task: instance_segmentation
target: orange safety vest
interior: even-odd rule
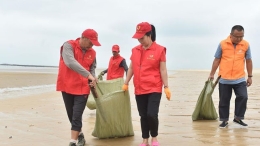
[[[244,72],[245,66],[245,59],[246,51],[248,50],[249,44],[247,41],[243,40],[235,46],[237,47],[235,49],[234,46],[232,42],[231,43],[230,35],[228,38],[220,42],[222,43],[220,43],[222,50],[222,54],[220,63],[219,68],[219,75],[221,75],[221,78],[229,80],[235,80],[241,78],[245,76],[245,70]]]
[[[107,73],[107,80],[110,80],[118,78],[122,78],[124,75],[124,69],[123,67],[119,67],[120,64],[124,58],[119,55],[114,57],[113,55],[110,59],[109,64],[109,65]]]
[[[62,55],[60,56],[59,69],[57,82],[56,89],[57,91],[61,91],[72,94],[77,95],[89,94],[90,93],[90,89],[88,83],[88,79],[85,77],[74,71],[66,66],[62,57]],[[96,57],[96,51],[91,48],[86,51],[85,54],[83,53],[81,48],[79,44],[79,38],[77,39],[68,41],[71,45],[73,49],[74,55],[74,57],[78,62],[81,65],[87,70],[89,71],[92,64]],[[61,51],[62,54],[63,47],[62,45],[60,52]]]
[[[162,84],[163,86],[160,70],[160,59],[163,52],[164,50],[166,54],[166,48],[157,44],[154,41],[153,44],[148,49],[144,50],[141,45],[139,45],[132,49],[132,54],[131,58],[134,77],[133,80],[134,81],[135,93],[137,95],[146,94],[156,92],[161,93],[162,91]]]

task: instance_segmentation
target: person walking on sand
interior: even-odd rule
[[[243,40],[244,34],[244,28],[240,25],[236,25],[232,27],[230,35],[226,39],[221,41],[217,49],[210,74],[209,78],[213,80],[214,78],[214,74],[219,66],[219,74],[221,77],[219,81],[219,120],[223,122],[218,126],[221,128],[225,128],[228,124],[229,116],[230,102],[232,94],[232,88],[236,96],[235,103],[234,117],[233,122],[244,127],[248,126],[243,121],[247,106],[247,102],[248,96],[247,89],[252,83],[252,71],[253,67],[251,57],[251,52],[249,44],[247,41]],[[248,77],[246,81],[245,77],[245,61],[246,63],[246,68]]]
[[[147,22],[143,22],[138,24],[136,28],[136,32],[133,37],[138,40],[140,44],[132,49],[131,62],[128,71],[126,79],[122,88],[124,91],[128,90],[128,84],[133,75],[134,77],[133,81],[135,89],[135,97],[140,118],[142,135],[143,141],[140,146],[149,146],[149,138],[151,134],[151,138],[152,136],[151,142],[152,146],[159,146],[159,143],[157,139],[158,133],[158,127],[159,123],[158,116],[160,102],[162,94],[162,88],[164,84],[164,91],[168,100],[170,100],[171,94],[168,85],[168,78],[166,64],[166,48],[160,45],[155,42],[156,35],[155,31],[155,27]]]
[[[120,53],[120,49],[118,45],[113,45],[112,48],[112,52],[113,56],[110,59],[108,69],[105,70],[101,72],[101,75],[105,75],[103,74],[107,73],[107,80],[110,80],[118,78],[123,78],[124,74],[124,70],[127,74],[128,68],[128,67],[124,58],[120,56],[119,51]]]
[[[96,53],[94,49],[93,50],[93,45],[97,46],[101,46],[98,40],[98,35],[96,31],[92,29],[86,29],[82,34],[80,38],[73,40],[66,41],[63,45],[60,50],[60,56],[58,76],[56,90],[61,91],[63,98],[68,117],[71,124],[71,140],[68,146],[76,146],[76,141],[78,140],[77,146],[84,146],[85,142],[84,136],[82,132],[82,115],[84,111],[90,90],[89,83],[91,87],[95,87],[97,82],[95,77],[96,59]],[[90,83],[87,81],[90,80]]]

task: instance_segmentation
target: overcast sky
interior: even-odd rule
[[[157,34],[157,42],[167,48],[167,68],[172,70],[185,69],[210,69],[214,58],[214,54],[220,41],[228,36],[233,25],[239,24],[245,27],[245,35],[244,39],[250,43],[252,53],[254,68],[260,68],[260,43],[259,39],[260,31],[260,0],[220,0],[216,1],[204,0],[94,0],[90,1],[84,0],[0,0],[0,16],[1,20],[0,27],[0,63],[7,63],[37,65],[54,65],[58,67],[60,47],[65,41],[79,37],[84,30],[88,28],[94,28],[98,33],[101,47],[94,47],[97,53],[98,68],[107,68],[109,59],[112,55],[111,50],[112,45],[117,44],[120,46],[121,54],[126,60],[128,65],[132,47],[138,45],[138,41],[132,38],[137,24],[141,22],[149,22],[155,25]]]

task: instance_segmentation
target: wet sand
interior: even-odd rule
[[[169,75],[169,85],[172,92],[172,100],[168,101],[163,93],[159,115],[160,122],[158,140],[162,146],[177,146],[193,145],[198,146],[205,145],[242,145],[259,145],[260,141],[259,133],[260,129],[259,115],[260,111],[260,71],[254,71],[253,84],[248,90],[249,95],[248,106],[244,121],[250,126],[247,128],[242,128],[232,122],[234,114],[234,98],[232,98],[231,104],[229,126],[225,129],[218,129],[219,120],[205,121],[192,121],[191,117],[199,95],[209,74],[209,71],[178,71],[174,74]],[[67,146],[70,139],[70,125],[66,113],[62,98],[59,92],[52,91],[35,95],[28,95],[16,98],[0,99],[0,145],[22,146],[33,145],[41,146],[48,145]],[[132,119],[135,135],[131,137],[108,139],[97,139],[91,135],[95,122],[95,110],[90,110],[86,107],[83,117],[83,131],[87,142],[85,146],[137,146],[142,141],[138,111],[137,110],[133,92],[133,85],[130,85],[130,90],[132,114]],[[56,84],[56,74],[32,73],[14,73],[2,72],[0,75],[0,88],[29,86],[51,84]],[[216,109],[218,105],[218,90],[216,87],[213,97]]]

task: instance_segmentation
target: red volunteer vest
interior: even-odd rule
[[[114,57],[113,55],[110,59],[109,64],[109,65],[107,73],[107,80],[110,80],[118,78],[122,78],[124,75],[124,69],[123,67],[119,67],[119,66],[121,62],[124,58],[119,55]]]
[[[228,38],[222,41],[221,42],[222,54],[220,63],[219,68],[219,75],[221,75],[221,78],[231,80],[239,79],[240,78],[245,77],[245,59],[246,51],[248,50],[249,44],[244,40],[243,40],[235,46],[237,47],[235,49],[234,46],[230,39],[230,35]]]
[[[88,83],[88,79],[85,77],[74,71],[66,66],[62,57],[63,56],[60,56],[59,69],[57,82],[56,89],[58,91],[64,91],[64,92],[76,95],[90,94],[90,89]],[[68,41],[71,45],[73,49],[74,54],[74,58],[87,70],[89,71],[92,64],[96,57],[96,52],[91,48],[86,51],[85,54],[82,51],[79,44],[79,38],[77,39]],[[62,52],[63,46],[62,46],[60,51]]]
[[[166,51],[166,48],[157,44],[154,41],[153,44],[148,49],[144,50],[141,45],[139,45],[132,49],[132,54],[131,58],[134,77],[133,79],[135,88],[135,94],[137,95],[146,94],[156,92],[162,93],[162,81],[160,71],[160,59],[163,52],[164,51]]]

